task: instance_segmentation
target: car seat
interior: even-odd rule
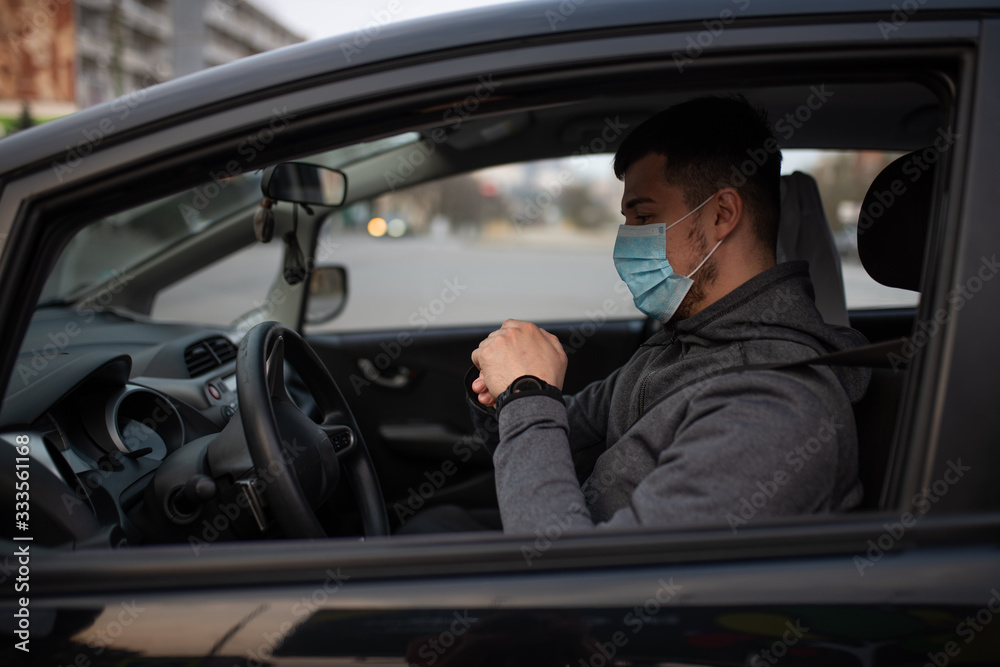
[[[883,285],[919,292],[924,251],[929,227],[935,168],[923,162],[916,163],[911,159],[921,151],[915,151],[899,158],[884,168],[871,184],[862,204],[857,233],[858,251],[863,266],[869,275]],[[874,368],[869,386],[864,397],[854,406],[859,439],[859,475],[866,494],[859,509],[886,509],[885,490],[894,432],[897,424],[899,403],[906,374],[904,368]],[[922,171],[913,167],[919,163],[929,168]]]
[[[810,277],[815,290],[816,306],[827,323],[845,326],[849,325],[840,257],[833,235],[825,214],[817,183],[811,175],[796,171],[780,178],[781,202],[776,258],[779,263],[791,260],[805,260],[809,262]]]

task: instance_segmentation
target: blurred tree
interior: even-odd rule
[[[573,225],[582,228],[594,228],[602,223],[602,203],[594,201],[591,190],[582,186],[566,186],[558,199],[558,203],[563,212],[565,219]]]
[[[426,233],[433,218],[440,216],[450,221],[452,231],[467,229],[478,230],[483,223],[495,214],[497,205],[494,198],[483,196],[480,182],[471,175],[465,174],[418,185],[383,195],[376,200],[373,214],[387,218],[402,217],[411,233]]]
[[[35,124],[31,115],[30,106],[26,100],[22,102],[20,115],[15,126],[15,131],[27,129]]]
[[[469,230],[478,231],[481,226],[490,216],[489,212],[494,206],[492,199],[487,199],[482,196],[479,182],[472,175],[461,175],[440,181],[441,202],[437,211],[451,222],[452,231]]]

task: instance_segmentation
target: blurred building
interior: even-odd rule
[[[97,104],[165,80],[304,40],[246,0],[0,0],[0,121],[9,129],[19,124],[25,111],[37,122]]]

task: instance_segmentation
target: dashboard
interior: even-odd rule
[[[111,546],[157,541],[176,541],[191,533],[193,525],[205,515],[196,504],[208,496],[231,500],[241,492],[238,479],[254,470],[247,451],[234,451],[222,467],[230,473],[217,479],[205,476],[209,444],[227,430],[241,441],[242,431],[238,423],[227,429],[238,412],[236,361],[239,339],[227,331],[183,323],[155,322],[112,311],[80,313],[68,307],[40,308],[31,322],[0,412],[0,439],[12,445],[0,448],[4,456],[10,456],[18,437],[32,440],[32,488],[33,526],[45,527],[34,539],[54,545],[70,541]],[[314,403],[292,370],[286,366],[286,384],[295,404],[309,414]],[[258,515],[253,522],[229,527],[233,538],[258,534],[267,524]],[[158,470],[170,467],[182,471],[174,475]]]

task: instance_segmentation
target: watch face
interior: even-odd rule
[[[541,382],[532,377],[525,377],[516,381],[513,386],[513,391],[516,392],[528,390],[538,390],[543,388]]]

